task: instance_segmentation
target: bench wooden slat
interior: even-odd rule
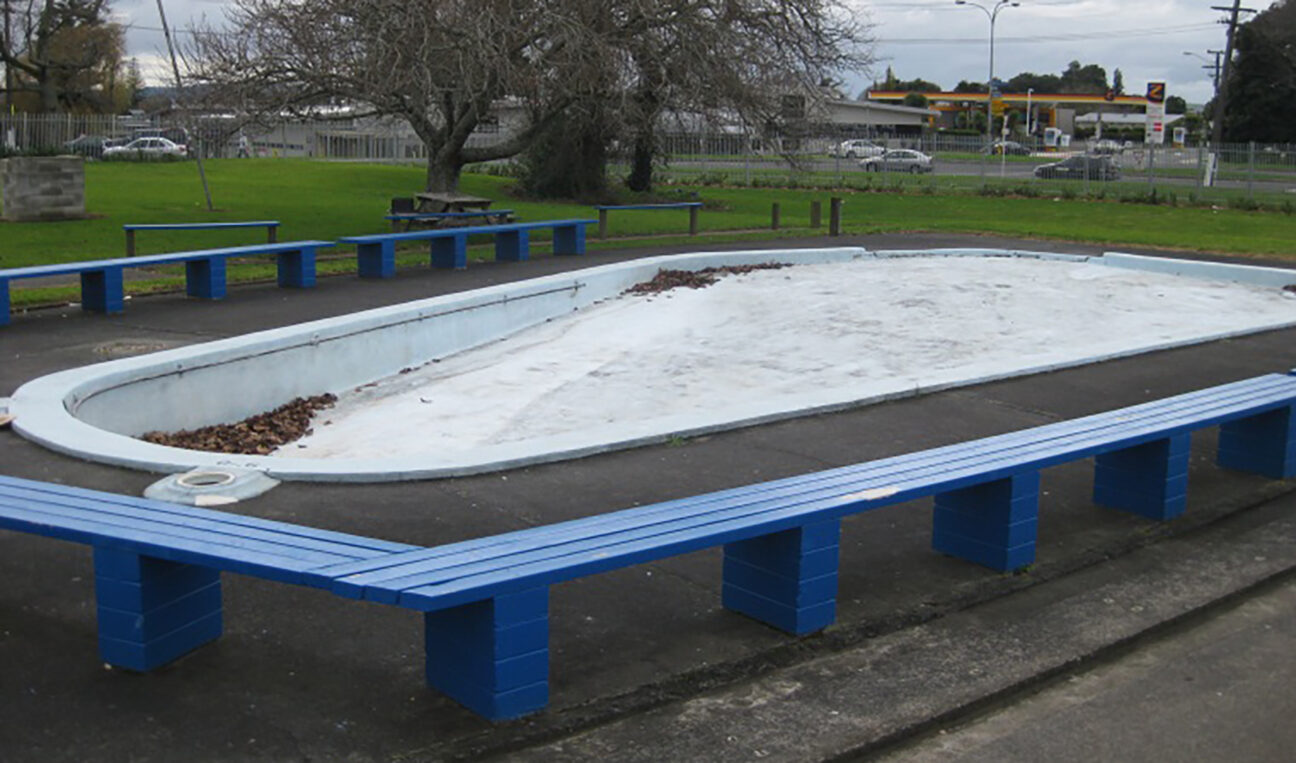
[[[258,527],[218,521],[191,513],[166,511],[164,506],[130,505],[91,498],[38,492],[0,484],[0,503],[11,505],[37,504],[54,510],[65,509],[92,513],[106,523],[120,522],[125,526],[144,523],[172,533],[217,538],[223,543],[241,541],[272,544],[266,548],[284,549],[286,554],[324,553],[349,559],[366,558],[388,553],[391,549],[373,549],[350,543],[342,543],[310,533],[311,528],[290,525],[276,526],[270,522]],[[292,528],[287,533],[281,528]]]
[[[126,267],[136,267],[159,264],[171,264],[217,257],[225,258],[296,251],[303,248],[322,248],[336,246],[336,242],[308,240],[270,244],[262,244],[140,256],[34,266],[0,270],[0,277],[11,279],[33,278],[54,275],[66,275],[107,268]]]
[[[830,490],[859,491],[861,480],[894,480],[900,475],[934,465],[944,469],[959,462],[952,457],[976,458],[983,454],[1036,446],[1058,438],[1106,431],[1115,426],[1127,429],[1133,422],[1171,415],[1199,405],[1207,398],[1251,404],[1296,393],[1296,378],[1277,374],[1228,385],[1209,392],[1197,392],[1082,418],[949,446],[773,481],[586,518],[396,555],[368,562],[347,563],[328,570],[340,577],[360,575],[395,566],[490,550],[500,554],[520,545],[533,546],[587,535],[598,530],[612,533],[622,528],[652,522],[669,521],[679,514],[693,514],[709,503],[719,510],[736,504],[745,499],[763,500],[787,498],[810,490]]]
[[[1153,422],[1132,422],[1108,432],[1078,434],[1058,442],[1025,444],[1026,453],[987,451],[979,440],[968,444],[964,451],[972,455],[962,462],[937,464],[915,472],[871,475],[865,480],[816,490],[790,498],[757,495],[757,500],[718,512],[713,507],[679,519],[632,525],[627,530],[575,538],[569,542],[509,550],[481,562],[482,551],[389,569],[341,580],[336,588],[366,582],[365,597],[395,603],[398,591],[409,588],[428,589],[419,583],[437,585],[436,575],[453,578],[507,575],[514,564],[529,569],[537,564],[568,579],[570,557],[593,553],[608,562],[614,548],[627,548],[636,553],[640,542],[652,544],[651,538],[688,538],[690,533],[706,538],[719,528],[759,527],[759,534],[770,532],[769,521],[790,511],[797,516],[837,510],[838,514],[853,513],[843,508],[868,503],[867,509],[990,481],[1029,468],[1037,469],[1115,449],[1121,449],[1168,436],[1178,429],[1202,428],[1244,413],[1253,414],[1273,405],[1290,404],[1291,390],[1280,403],[1253,400],[1221,404],[1212,409],[1163,418]],[[886,489],[886,494],[870,502],[857,494],[873,489]],[[661,549],[662,556],[684,553],[679,547]]]
[[[266,554],[243,548],[219,546],[203,541],[186,538],[161,536],[149,531],[107,526],[89,519],[53,516],[43,509],[0,506],[0,529],[9,529],[97,546],[124,549],[155,558],[240,573],[296,584],[308,584],[308,579],[304,572],[318,566],[316,562]]]
[[[234,552],[246,552],[260,556],[316,567],[355,557],[262,539],[211,531],[202,528],[101,511],[86,507],[45,502],[38,504],[7,498],[0,498],[0,514],[29,509],[37,505],[47,518],[51,528],[58,528],[64,521],[76,523],[82,527],[97,526],[105,539],[115,537],[118,532],[144,532],[161,542],[186,541]]]
[[[33,495],[71,496],[143,510],[156,511],[179,518],[190,517],[231,527],[230,532],[236,533],[241,528],[274,532],[285,538],[300,537],[332,542],[360,553],[378,554],[418,548],[411,545],[236,514],[77,487],[11,477],[0,476],[0,496],[8,494],[9,489],[20,489],[28,491]]]
[[[123,230],[191,230],[224,229],[260,227],[276,227],[280,225],[280,221],[270,220],[259,221],[211,222],[188,223],[140,224],[126,224],[122,226]]]
[[[558,226],[586,225],[595,224],[597,220],[583,219],[569,219],[518,223],[510,223],[493,226],[467,226],[452,228],[344,237],[338,240],[342,243],[354,243],[358,244],[377,243],[387,241],[408,241],[481,234],[497,234],[501,232],[547,228]]]
[[[597,205],[593,208],[597,210],[642,210],[665,209],[688,208],[699,208],[703,206],[703,202],[674,202],[670,203],[660,203],[625,205]]]

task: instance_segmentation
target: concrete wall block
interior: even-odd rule
[[[24,221],[78,219],[85,218],[84,159],[80,157],[13,157],[0,164],[0,173],[3,177],[4,219],[10,221]]]

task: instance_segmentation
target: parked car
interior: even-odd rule
[[[1059,162],[1041,165],[1035,168],[1034,174],[1037,178],[1056,179],[1085,179],[1105,181],[1119,180],[1121,174],[1120,169],[1108,155],[1076,155]]]
[[[164,138],[158,137],[143,137],[132,140],[124,145],[105,148],[102,155],[107,158],[159,158],[167,156],[183,157],[187,156],[187,147]]]
[[[1114,140],[1105,139],[1094,142],[1089,149],[1090,153],[1097,154],[1111,155],[1118,154],[1124,151],[1125,146],[1121,143]]]
[[[837,157],[852,158],[850,159],[877,156],[885,153],[886,149],[868,140],[856,139],[842,142],[836,146],[829,152],[830,156]]]
[[[62,147],[65,152],[91,158],[99,158],[107,146],[109,139],[103,136],[83,134],[72,140],[65,142]]]
[[[993,143],[990,147],[983,149],[983,153],[990,153],[996,155],[1020,155],[1024,156],[1032,154],[1031,149],[1024,145],[1014,141],[1006,141],[1000,140]]]
[[[908,172],[916,174],[934,171],[932,157],[915,150],[903,149],[895,149],[887,151],[879,156],[865,159],[860,162],[861,167],[870,172]]]

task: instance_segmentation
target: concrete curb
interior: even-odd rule
[[[569,737],[509,754],[508,760],[751,760],[824,760],[876,752],[927,731],[935,730],[1065,673],[1083,670],[1158,636],[1177,625],[1227,605],[1260,586],[1296,572],[1296,498],[1288,495],[1192,532],[1138,550],[1127,555],[912,628],[886,635],[850,650],[771,672],[758,679],[676,702]]]

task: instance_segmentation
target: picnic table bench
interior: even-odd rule
[[[143,230],[206,230],[235,229],[255,227],[267,227],[267,242],[272,244],[277,242],[277,232],[280,222],[276,220],[258,221],[182,223],[144,224],[126,224],[122,226],[125,233],[126,246],[125,251],[126,256],[130,257],[136,255],[136,232]]]
[[[594,207],[598,212],[598,235],[600,239],[607,237],[608,212],[615,210],[651,210],[685,208],[689,209],[689,235],[698,235],[698,214],[703,202],[671,202],[669,203],[653,203],[629,205],[600,205]]]
[[[585,225],[594,224],[594,220],[570,219],[505,224],[488,226],[475,226],[346,237],[339,239],[340,243],[356,243],[359,276],[367,278],[389,278],[395,274],[395,247],[398,242],[429,240],[432,267],[464,269],[467,264],[467,243],[469,235],[494,235],[496,261],[526,261],[529,257],[529,231],[548,228],[553,231],[553,251],[555,255],[579,255],[585,252]]]
[[[315,265],[316,253],[319,248],[335,246],[333,242],[307,240],[303,241],[282,242],[111,259],[0,269],[0,325],[8,324],[10,301],[9,287],[12,280],[79,274],[81,282],[81,305],[84,310],[109,314],[124,312],[124,290],[123,271],[127,268],[184,263],[186,269],[186,291],[189,296],[207,299],[222,299],[226,294],[226,262],[229,258],[262,255],[276,255],[279,286],[286,288],[308,288],[314,286],[316,278]]]
[[[430,224],[434,226],[448,222],[459,222],[469,220],[480,219],[489,224],[499,224],[513,222],[514,210],[490,210],[488,211],[442,212],[432,212],[428,213],[416,212],[394,213],[388,215],[384,218],[391,222],[393,232],[397,232],[402,230],[409,231],[414,224],[419,223]]]
[[[423,548],[111,494],[0,477],[0,527],[94,545],[101,650],[109,663],[147,671],[219,635],[219,571],[229,571],[330,590],[336,594],[421,611],[425,621],[426,681],[450,697],[494,721],[543,709],[548,699],[548,586],[564,581],[712,547],[724,547],[721,594],[723,606],[793,634],[807,634],[835,621],[840,523],[844,517],[912,499],[934,495],[933,547],[938,551],[1006,572],[1034,561],[1040,469],[1095,456],[1094,502],[1157,520],[1169,520],[1185,511],[1190,432],[1219,424],[1219,465],[1281,479],[1296,476],[1296,376],[1272,374],[1103,413],[928,450],[432,548]]]

